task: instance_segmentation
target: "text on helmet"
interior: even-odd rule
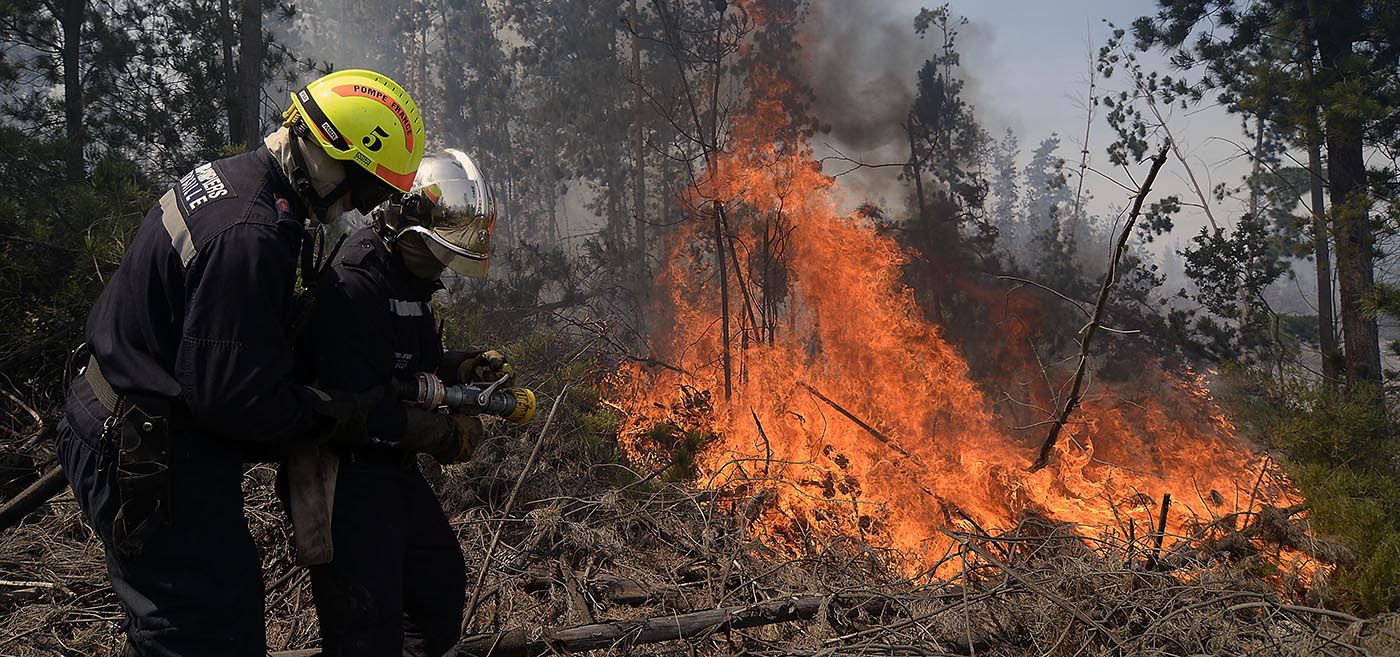
[[[342,97],[358,96],[373,99],[388,108],[395,116],[399,122],[403,131],[406,147],[410,152],[414,150],[415,144],[412,125],[407,113],[398,101],[382,91],[361,84],[348,84],[334,87],[333,91]]]

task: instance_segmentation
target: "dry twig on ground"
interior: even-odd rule
[[[772,504],[762,480],[741,481],[719,490],[627,472],[625,463],[587,463],[574,451],[589,438],[577,401],[565,400],[528,473],[533,441],[495,440],[469,465],[427,469],[463,546],[469,573],[485,568],[475,628],[527,654],[561,648],[616,653],[650,639],[649,654],[795,656],[923,654],[996,656],[1240,654],[1263,655],[1385,655],[1400,650],[1394,616],[1361,619],[1280,594],[1294,584],[1273,574],[1270,559],[1280,551],[1310,549],[1319,558],[1331,553],[1300,530],[1299,510],[1261,507],[1211,520],[1185,536],[1167,536],[1154,568],[1146,567],[1157,531],[1082,537],[1073,528],[1031,516],[1009,531],[954,532],[942,564],[911,576],[895,555],[872,548],[862,537],[806,533],[799,544],[774,540],[784,530],[768,525]],[[106,580],[101,550],[69,496],[60,496],[0,538],[0,655],[115,654],[121,616]],[[244,479],[250,525],[264,555],[270,649],[307,651],[320,643],[305,570],[294,567],[283,512],[272,491],[272,467],[255,465]],[[757,614],[761,627],[732,622],[736,609],[786,608],[797,597],[792,613]],[[690,631],[676,630],[674,619],[696,620]],[[519,482],[514,505],[506,509],[512,482]],[[485,560],[499,526],[498,550]],[[482,638],[466,646],[479,653]]]

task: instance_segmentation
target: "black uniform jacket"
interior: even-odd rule
[[[87,340],[105,378],[117,392],[160,396],[182,401],[195,429],[246,440],[276,440],[302,434],[313,427],[309,392],[293,383],[290,326],[305,212],[267,148],[201,165],[181,178],[146,216],[121,263],[94,306],[87,323]]]
[[[348,235],[317,285],[317,303],[308,335],[308,351],[314,355],[313,369],[321,386],[356,392],[387,384],[393,377],[437,370],[443,356],[441,340],[429,301],[433,293],[443,287],[438,280],[426,281],[409,273],[399,259],[390,253],[383,239],[369,226]],[[366,418],[370,437],[388,443],[396,443],[402,436],[406,411],[403,404],[388,398]]]

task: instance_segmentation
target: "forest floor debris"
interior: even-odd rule
[[[586,439],[575,408],[545,440],[544,456],[525,479],[510,517],[500,515],[530,453],[531,440],[505,439],[488,444],[474,463],[445,469],[424,463],[463,546],[469,574],[476,572],[498,525],[501,535],[462,654],[496,646],[496,654],[530,655],[591,649],[619,653],[644,642],[648,654],[850,655],[854,654],[1021,655],[1400,655],[1400,620],[1392,614],[1365,620],[1320,606],[1272,565],[1269,552],[1304,545],[1288,517],[1297,510],[1275,508],[1224,521],[1154,552],[1154,535],[1081,537],[1070,527],[1031,516],[1007,533],[947,531],[953,547],[935,567],[912,575],[894,566],[889,554],[850,536],[810,536],[801,554],[779,544],[750,510],[762,490],[706,490],[688,482],[627,472],[623,464],[551,457]],[[0,535],[0,655],[18,657],[59,654],[116,655],[121,613],[106,581],[101,550],[66,490],[22,524]],[[269,648],[277,652],[314,648],[319,641],[308,575],[293,564],[285,517],[273,491],[274,468],[251,466],[245,479],[250,524],[264,555]]]

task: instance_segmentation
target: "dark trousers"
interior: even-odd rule
[[[465,593],[465,572],[461,549],[436,497],[414,464],[399,456],[380,459],[342,459],[336,486],[332,520],[333,562],[311,568],[311,578],[322,635],[323,654],[329,657],[440,657],[459,640]]]
[[[108,414],[81,377],[71,386],[64,416],[57,433],[57,456],[83,513],[104,544],[110,581],[127,618],[125,628],[130,646],[142,657],[265,657],[264,595],[258,554],[243,514],[241,457],[236,445],[210,436],[173,433],[170,440],[175,452],[170,467],[169,524],[148,536],[140,553],[130,557],[120,556],[114,548],[112,528],[119,502],[116,484],[115,446],[103,438],[102,425]]]

